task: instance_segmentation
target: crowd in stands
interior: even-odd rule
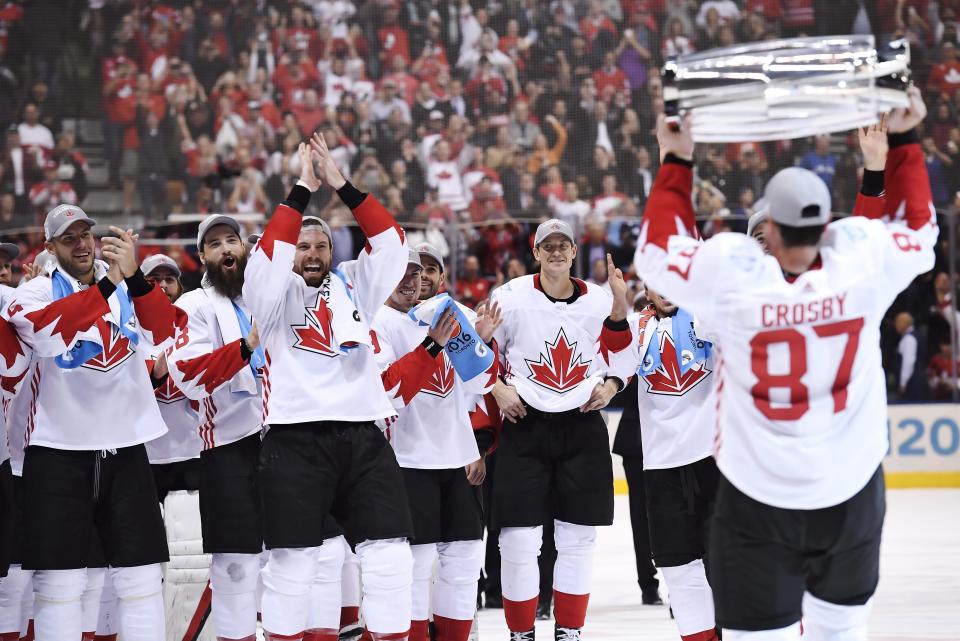
[[[630,267],[641,215],[659,163],[652,126],[663,107],[662,62],[669,56],[786,36],[873,32],[880,43],[903,36],[911,42],[913,80],[923,88],[930,115],[922,136],[936,206],[944,211],[960,209],[960,3],[956,0],[883,0],[840,3],[812,0],[99,0],[57,3],[9,0],[0,9],[0,124],[7,132],[0,170],[0,228],[32,227],[54,203],[83,202],[87,189],[87,161],[76,149],[76,135],[61,125],[74,100],[55,88],[64,68],[57,49],[30,34],[49,32],[62,3],[73,8],[93,69],[89,91],[99,93],[110,185],[123,194],[123,212],[147,227],[143,235],[190,238],[190,230],[162,224],[170,212],[268,214],[290,187],[297,170],[296,144],[319,129],[351,182],[381,199],[414,236],[430,240],[456,259],[457,292],[466,302],[478,302],[497,284],[534,268],[530,247],[531,225],[549,216],[570,221],[581,236],[579,275],[603,282],[602,258],[610,251],[618,267]],[[860,167],[855,134],[804,140],[700,146],[694,203],[706,237],[724,230],[743,231],[767,179],[779,169],[796,163],[817,173],[831,187],[836,212],[850,212],[856,195]],[[950,395],[939,382],[950,368],[949,335],[958,328],[949,311],[958,284],[949,281],[946,234],[935,270],[908,290],[892,308],[885,341],[892,390],[910,399],[901,371],[900,336],[913,332],[921,338],[917,371],[933,368],[922,397]],[[337,260],[350,257],[362,242],[346,211],[327,196],[315,206],[331,223]],[[200,270],[191,246],[172,249],[187,273]],[[19,234],[24,262],[40,248],[41,236]]]

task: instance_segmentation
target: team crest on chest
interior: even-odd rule
[[[331,323],[332,313],[323,297],[318,293],[317,298],[314,305],[305,307],[305,317],[303,325],[291,325],[295,338],[294,348],[329,357],[335,356],[339,353],[332,348],[332,328]]]
[[[168,404],[172,404],[185,398],[184,394],[175,384],[171,376],[167,376],[164,381],[155,391],[155,397],[159,403]]]
[[[97,323],[103,343],[103,350],[97,355],[87,360],[81,367],[103,372],[107,372],[119,366],[131,357],[136,352],[135,348],[131,343],[121,332],[118,326],[99,319]]]
[[[443,361],[435,368],[431,378],[424,385],[420,391],[427,394],[442,398],[447,397],[453,389],[454,385],[455,372],[446,354],[443,354]]]
[[[658,394],[673,396],[682,396],[706,378],[711,372],[704,363],[689,369],[686,374],[681,375],[674,343],[671,334],[663,333],[660,338],[661,342],[661,364],[653,373],[641,378],[647,383],[647,393]]]
[[[562,327],[552,343],[545,343],[545,353],[541,353],[538,360],[524,359],[529,369],[528,379],[548,390],[562,394],[574,388],[587,378],[591,361],[583,361],[582,356],[577,349],[577,342],[569,342]]]

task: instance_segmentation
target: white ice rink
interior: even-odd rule
[[[881,580],[871,620],[870,639],[878,641],[909,641],[931,639],[960,641],[960,489],[888,490],[888,510],[882,547]],[[637,640],[642,641],[679,641],[679,636],[665,606],[641,606],[634,561],[626,496],[617,496],[614,526],[600,529],[591,603],[584,635],[585,641]],[[508,637],[502,610],[485,610],[480,613],[480,641],[505,641]],[[537,638],[543,641],[553,640],[553,621],[537,623]],[[667,596],[662,580],[661,591]]]

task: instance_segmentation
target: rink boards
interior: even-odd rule
[[[891,447],[884,462],[887,486],[893,488],[960,487],[960,404],[904,404],[888,406],[887,428]],[[625,494],[627,489],[620,457],[614,455],[614,468],[615,488],[618,494]],[[620,417],[619,410],[604,412],[612,442]]]

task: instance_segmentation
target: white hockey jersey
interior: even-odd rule
[[[579,408],[587,401],[596,385],[602,383],[607,375],[615,376],[626,382],[633,373],[631,359],[626,350],[631,341],[628,329],[616,331],[605,327],[604,322],[611,312],[612,296],[600,287],[574,279],[580,295],[572,304],[551,301],[540,287],[538,274],[518,277],[493,291],[491,299],[499,304],[503,321],[495,333],[506,383],[513,386],[526,404],[544,412],[560,412]]]
[[[338,275],[332,275],[325,290],[308,286],[292,269],[302,216],[298,211],[284,204],[278,206],[251,256],[246,269],[243,298],[257,322],[267,361],[264,376],[264,405],[267,424],[290,424],[320,421],[372,421],[396,414],[383,388],[370,337],[370,323],[403,276],[409,255],[401,227],[371,194],[352,211],[368,241],[357,260],[342,264]]]
[[[435,358],[421,345],[429,328],[418,324],[405,313],[384,305],[375,317],[372,325],[375,356],[381,369],[384,386],[398,413],[398,417],[388,419],[387,434],[401,467],[427,469],[450,469],[464,466],[479,459],[479,453],[469,413],[476,407],[477,396],[488,392],[496,381],[498,365],[495,358],[488,370],[468,381],[461,380],[444,351]]]
[[[669,161],[660,169],[649,202],[635,264],[638,274],[658,292],[695,315],[718,348],[719,436],[716,454],[719,469],[737,488],[758,501],[781,508],[816,509],[839,504],[859,491],[876,471],[888,448],[885,383],[879,346],[879,323],[894,298],[919,274],[933,268],[937,228],[922,151],[917,143],[891,148],[887,164],[886,221],[869,218],[880,216],[885,198],[858,197],[857,215],[831,223],[823,240],[817,265],[794,279],[786,279],[776,259],[765,255],[756,241],[742,234],[722,233],[701,244],[690,236],[696,232],[690,196],[692,177],[689,167]]]
[[[158,437],[166,430],[155,401],[145,362],[147,351],[173,340],[186,319],[157,287],[132,299],[133,314],[128,325],[138,333],[140,345],[136,346],[118,329],[120,314],[119,292],[126,287],[125,282],[105,300],[98,286],[84,287],[64,272],[64,276],[75,292],[54,301],[52,278],[37,277],[16,290],[5,311],[20,339],[32,349],[37,362],[26,393],[31,395],[27,420],[25,446],[38,445],[67,450],[112,449],[140,444]],[[71,350],[79,340],[91,341],[103,347],[102,352],[74,369],[63,369],[54,360]],[[96,268],[97,279],[105,277],[106,265],[97,261]],[[54,263],[48,269],[48,276],[60,268]]]
[[[166,434],[145,444],[150,464],[168,464],[198,458],[204,447],[204,442],[201,438],[199,428],[200,423],[198,411],[201,403],[188,397],[177,387],[173,378],[168,374],[160,385],[154,389],[154,395],[164,422],[168,430]],[[148,362],[148,368],[152,369],[156,356]]]
[[[693,365],[685,374],[681,374],[672,330],[672,318],[658,319],[652,310],[628,315],[631,331],[635,339],[629,354],[634,357],[634,372],[638,369],[651,341],[656,341],[660,351],[661,364],[653,373],[639,378],[638,385],[638,404],[644,469],[661,469],[678,467],[704,459],[712,454],[716,422],[716,391],[712,374],[716,368],[716,358],[712,353],[705,362]]]
[[[168,369],[176,388],[188,399],[199,402],[199,420],[190,427],[201,438],[203,450],[235,442],[261,430],[263,425],[262,372],[254,373],[249,362],[242,360],[240,342],[243,337],[233,302],[221,295],[204,279],[202,287],[182,295],[175,304],[188,315],[188,324],[167,355]],[[243,314],[251,317],[243,300],[236,300]],[[177,440],[186,441],[191,437],[180,435]],[[186,427],[186,421],[177,423]]]

